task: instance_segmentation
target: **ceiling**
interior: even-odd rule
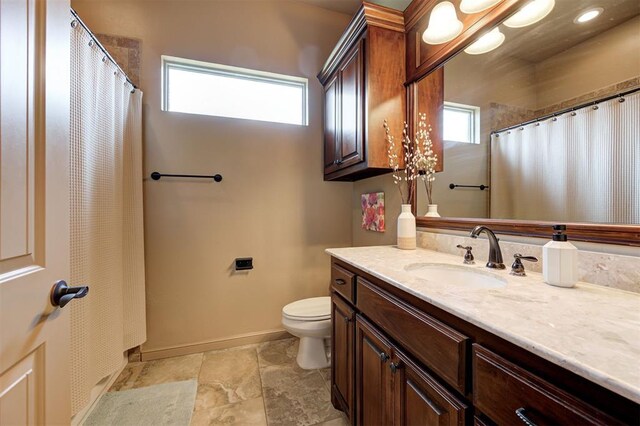
[[[537,63],[566,50],[622,23],[640,14],[640,0],[556,0],[554,10],[540,22],[532,26],[518,29],[511,28],[501,25],[499,30],[506,35],[506,40],[503,45],[495,51],[497,56],[501,52],[508,52],[509,56]],[[574,20],[581,12],[593,7],[604,7],[604,12],[599,17],[592,21],[582,24],[574,24]],[[640,38],[640,26],[637,34]]]
[[[501,31],[507,36],[503,47],[498,50],[507,51],[512,56],[533,62],[539,62],[580,43],[596,35],[614,27],[640,14],[640,0],[556,0],[554,10],[544,19],[536,25],[522,29],[512,29],[501,25]],[[354,15],[363,0],[295,0],[304,3],[350,15]],[[574,18],[582,11],[595,6],[603,7],[604,11],[602,15],[593,21],[579,25],[573,23]],[[369,0],[370,2],[400,10],[404,10],[412,0]]]
[[[343,13],[350,15],[354,15],[357,10],[362,3],[362,0],[296,0],[298,1],[319,7]],[[369,2],[392,8],[403,11],[412,0],[369,0]]]

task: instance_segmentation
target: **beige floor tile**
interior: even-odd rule
[[[340,417],[341,413],[333,408],[330,401],[330,395],[322,377],[317,370],[302,370],[297,365],[290,363],[286,365],[275,365],[262,368],[261,373],[264,401],[269,425],[313,425]]]
[[[177,357],[163,359],[146,362],[135,382],[132,388],[137,388],[152,385],[193,379],[197,379],[203,359],[203,354],[199,353]]]
[[[198,379],[199,384],[197,397],[195,406],[196,410],[205,409],[251,399],[261,396],[261,385],[258,367],[256,348],[240,348],[227,350],[206,352],[204,356]]]
[[[144,362],[133,362],[127,364],[116,380],[112,385],[109,390],[109,392],[127,390],[133,388],[136,381],[142,371],[145,364]]]
[[[330,392],[331,380],[331,369],[329,366],[328,368],[320,369],[318,371],[325,382],[326,387]]]
[[[192,417],[191,426],[212,425],[230,425],[255,426],[267,425],[264,408],[263,399],[260,397],[253,399],[239,402],[223,406],[195,411]]]
[[[262,343],[258,347],[258,356],[260,368],[263,368],[268,366],[279,365],[294,363],[297,354],[299,339],[295,338],[290,338]]]

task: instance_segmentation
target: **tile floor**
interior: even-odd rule
[[[298,339],[286,339],[261,344],[195,354],[153,361],[129,363],[109,391],[114,392],[168,382],[197,379],[198,388],[191,425],[310,425],[345,426],[349,423],[341,412],[334,409],[330,401],[330,370],[301,370],[295,362]]]

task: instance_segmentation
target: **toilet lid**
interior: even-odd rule
[[[285,318],[296,320],[312,321],[329,319],[331,315],[331,306],[330,297],[316,297],[295,301],[283,307],[282,311]]]

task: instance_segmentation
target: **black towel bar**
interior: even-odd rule
[[[462,188],[477,188],[481,190],[489,189],[489,186],[483,185],[485,184],[479,185],[460,185],[451,183],[449,186],[449,188],[453,190],[454,189],[459,187]]]
[[[158,172],[152,172],[150,176],[153,180],[159,180],[163,177],[174,177],[193,178],[212,179],[216,182],[222,181],[222,175],[218,174],[212,175],[200,175],[178,174],[162,174]]]

